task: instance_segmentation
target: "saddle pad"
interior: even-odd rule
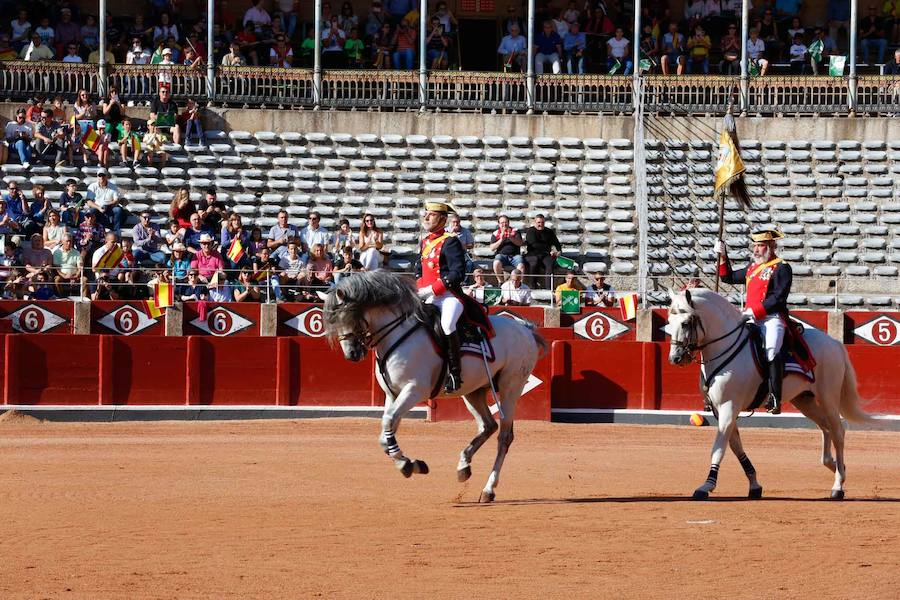
[[[484,355],[489,363],[494,362],[495,358],[494,349],[491,340],[487,339],[485,344],[487,352],[485,353],[482,348],[482,343],[478,341],[461,340],[460,347],[461,354],[467,354],[475,356],[480,356]]]
[[[786,343],[783,348],[782,353],[785,359],[785,365],[784,369],[785,375],[792,373],[799,375],[807,379],[811,383],[815,382],[814,371],[804,369],[798,362],[792,351],[786,348]],[[765,382],[768,378],[768,374],[764,367],[768,361],[764,358],[765,352],[762,343],[761,337],[757,335],[753,337],[751,345],[753,359],[758,372]]]

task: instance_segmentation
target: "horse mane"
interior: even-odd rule
[[[715,310],[723,317],[733,319],[739,318],[739,312],[737,308],[728,301],[726,297],[715,291],[704,288],[693,288],[688,291],[690,291],[692,302],[696,305],[700,305],[707,306]]]
[[[386,308],[397,314],[411,314],[424,322],[426,318],[425,307],[419,299],[412,279],[383,269],[372,271],[356,273],[342,279],[327,296],[323,310],[326,335],[332,340],[342,332],[352,331],[362,318],[365,311],[377,308]]]

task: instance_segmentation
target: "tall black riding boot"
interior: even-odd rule
[[[769,383],[770,393],[765,405],[767,411],[772,414],[781,414],[782,388],[784,373],[784,359],[780,353],[769,364]]]
[[[460,389],[462,385],[461,372],[461,358],[459,333],[455,331],[447,336],[448,343],[447,344],[448,374],[445,385],[445,391],[449,393],[455,392]]]

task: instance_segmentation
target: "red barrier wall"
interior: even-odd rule
[[[7,334],[5,338],[5,363],[4,400],[7,404],[63,405],[96,404],[98,399],[99,379],[99,336],[40,335]]]
[[[101,336],[102,367],[109,375],[101,378],[101,403],[124,405],[177,405],[186,403],[187,393],[187,348],[189,337],[145,337]],[[105,386],[105,381],[111,381],[111,385]]]

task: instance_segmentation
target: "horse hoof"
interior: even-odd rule
[[[413,472],[417,474],[424,475],[429,474],[429,469],[428,465],[423,461],[417,460],[412,461],[413,468]]]
[[[467,466],[462,469],[457,470],[457,474],[458,482],[462,483],[467,481],[471,477],[472,473],[470,466]]]
[[[693,500],[707,500],[709,497],[709,493],[705,491],[697,489],[693,494],[692,499]]]
[[[413,461],[407,460],[403,462],[402,466],[399,467],[400,471],[405,478],[410,478],[414,471],[414,466]]]
[[[833,500],[844,500],[845,496],[845,494],[844,490],[832,490],[830,498]]]
[[[488,503],[492,502],[495,498],[495,493],[491,492],[482,491],[479,499],[479,503]]]
[[[760,486],[759,488],[750,488],[748,495],[748,499],[761,499],[763,494],[763,490]]]

